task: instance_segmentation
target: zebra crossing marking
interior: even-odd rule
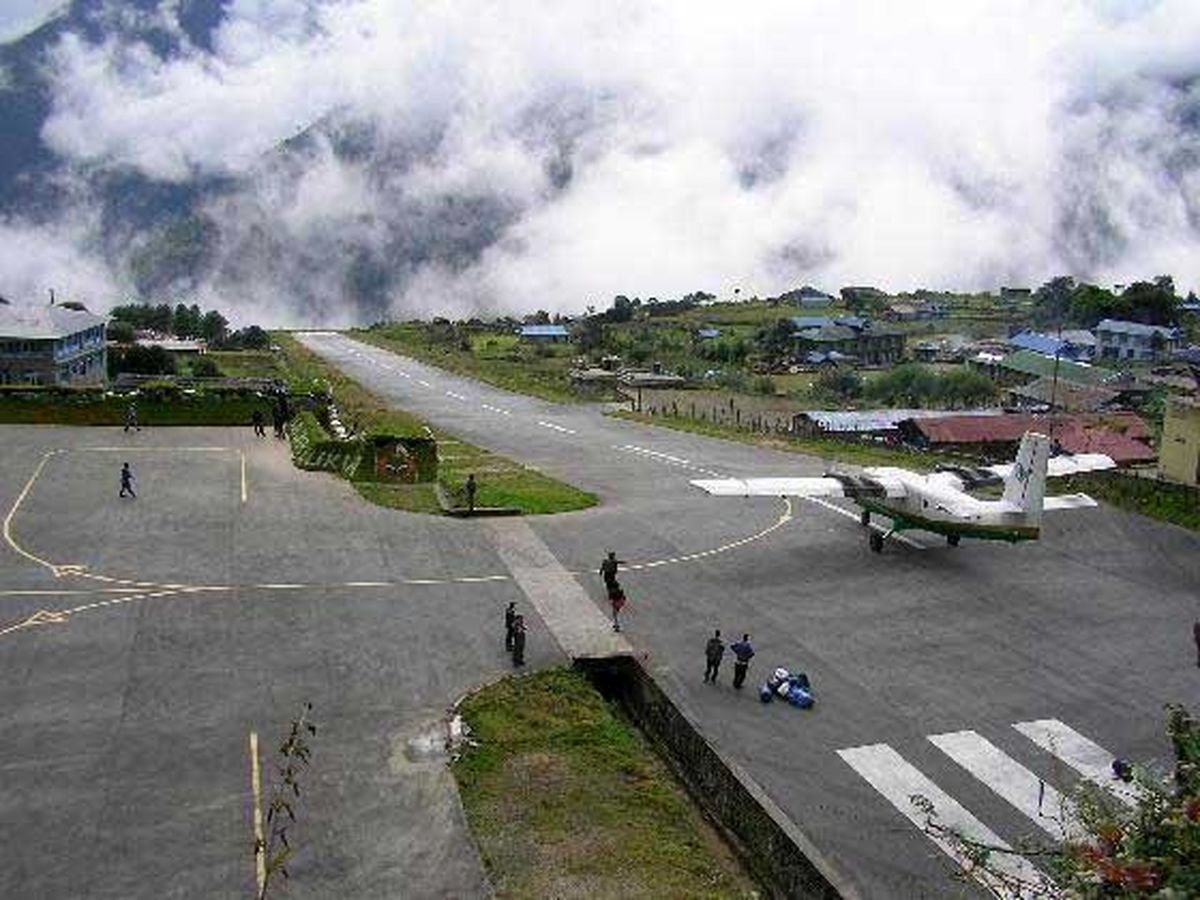
[[[926,813],[911,802],[911,798],[918,794],[931,802],[937,821],[945,827],[972,840],[989,846],[1012,850],[1010,846],[887,744],[875,744],[839,750],[837,754],[901,813],[918,827],[936,845],[966,871],[973,872],[973,863],[954,843],[940,834],[926,830]],[[1017,884],[1033,885],[1043,883],[1044,877],[1027,859],[1014,853],[1002,853],[991,856],[990,867]],[[1025,894],[1006,879],[978,869],[978,878],[1001,898],[1017,900]]]
[[[1114,757],[1101,747],[1055,718],[1015,723],[1013,727],[1031,741],[1057,757],[1081,775],[1086,780],[1103,788],[1131,807],[1136,806],[1139,794],[1137,787],[1113,778],[1111,767]]]
[[[1056,839],[1061,839],[1065,835],[1077,837],[1080,833],[1074,804],[1055,789],[973,730],[928,736],[929,740],[956,763]]]

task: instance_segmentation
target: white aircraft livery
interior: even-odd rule
[[[1104,454],[1050,455],[1051,441],[1047,436],[1029,431],[1023,437],[1014,463],[972,469],[948,466],[927,475],[897,467],[868,467],[859,474],[828,474],[822,477],[736,478],[694,480],[690,483],[715,496],[745,496],[849,497],[862,509],[861,524],[869,527],[872,513],[891,519],[892,525],[888,532],[870,531],[870,549],[880,552],[887,537],[904,530],[919,529],[943,535],[953,547],[964,537],[1015,542],[1038,539],[1043,512],[1096,507],[1097,503],[1085,494],[1045,497],[1046,478],[1114,468],[1116,463]],[[968,490],[1002,482],[1004,491],[999,501],[974,497]]]

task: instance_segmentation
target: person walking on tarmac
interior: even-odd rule
[[[526,628],[523,615],[517,615],[514,621],[513,634],[512,658],[514,667],[519,667],[524,666],[525,662],[524,658],[526,638]]]
[[[515,601],[510,601],[505,611],[505,650],[511,653],[513,649],[515,621],[517,614],[515,608]]]
[[[705,650],[706,659],[705,682],[716,684],[718,670],[725,651],[725,645],[721,638],[719,628],[707,642]]]
[[[617,575],[618,567],[626,562],[618,559],[614,551],[609,551],[606,557],[602,562],[600,566],[599,571],[604,581],[606,588],[611,599],[615,591],[619,590],[619,584],[617,580]]]
[[[141,431],[137,411],[136,401],[131,401],[128,406],[126,416],[124,430],[127,434],[131,428],[139,432]]]
[[[265,437],[265,419],[261,409],[255,409],[252,414],[252,421],[254,434],[259,437]]]
[[[739,690],[743,687],[750,660],[755,654],[748,634],[744,634],[742,640],[731,645],[730,649],[735,657],[733,687]]]
[[[619,614],[626,602],[626,598],[623,590],[618,584],[614,591],[610,591],[610,600],[612,612],[612,625],[614,632],[620,632]]]
[[[473,515],[475,507],[477,488],[476,478],[474,473],[470,473],[465,484],[465,488],[468,510],[469,515]]]
[[[129,463],[125,462],[122,467],[120,474],[120,479],[121,485],[119,495],[120,499],[126,496],[136,499],[136,494],[133,487],[134,478]]]

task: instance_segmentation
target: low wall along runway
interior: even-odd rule
[[[720,828],[754,876],[779,898],[834,898],[855,896],[807,838],[768,797],[747,773],[717,751],[703,736],[697,726],[632,656],[580,659],[575,662],[606,698],[618,703],[641,730],[655,744],[708,817]]]

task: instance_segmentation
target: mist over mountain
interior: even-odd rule
[[[1182,288],[1195,287],[1200,247],[1200,5],[1184,0],[1116,0],[913,2],[894,14],[875,2],[724,4],[565,1],[510,4],[386,0],[77,0],[36,31],[0,49],[0,294],[40,298],[48,287],[103,307],[137,295],[156,300],[194,299],[242,318],[283,325],[360,323],[384,317],[579,309],[621,293],[668,298],[695,290],[771,294],[805,283],[968,289],[1039,283],[1058,273],[1112,283],[1171,273]]]

